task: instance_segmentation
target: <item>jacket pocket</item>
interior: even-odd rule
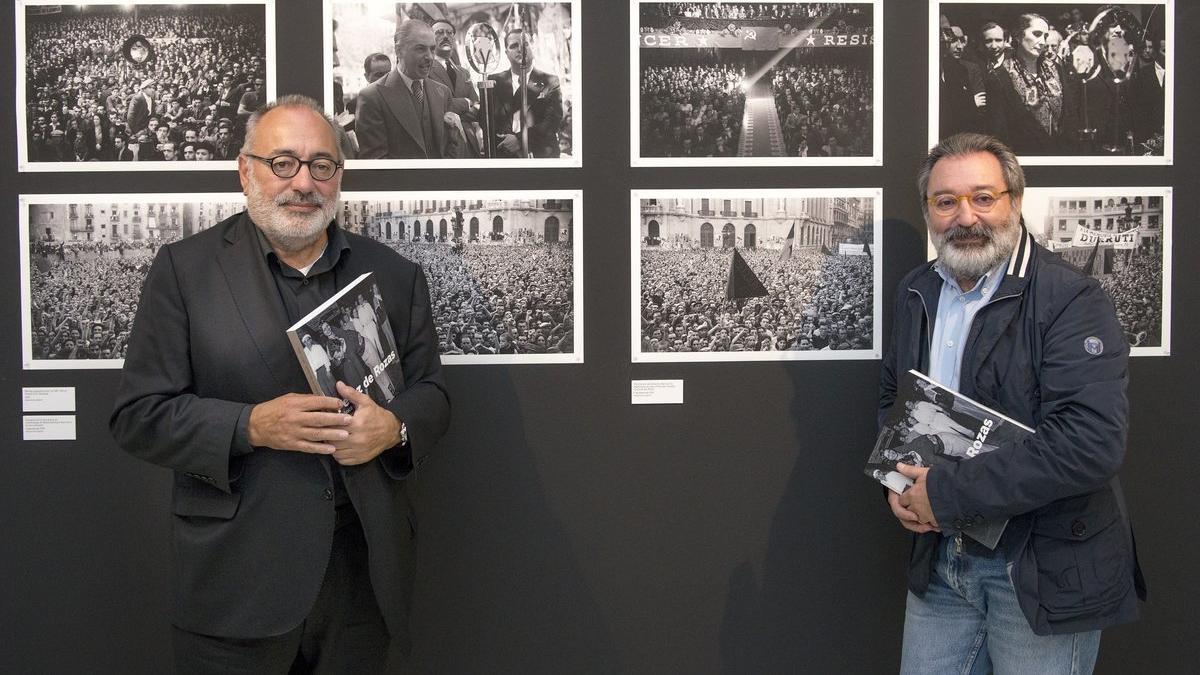
[[[241,493],[228,494],[217,490],[206,490],[202,491],[175,486],[173,494],[172,503],[172,511],[176,516],[211,518],[225,520],[232,519],[236,514],[240,503]]]
[[[1112,491],[1106,490],[1054,503],[1046,512],[1035,517],[1030,545],[1036,560],[1039,602],[1051,615],[1066,616],[1087,614],[1120,601],[1127,592],[1131,577],[1128,570],[1129,558],[1128,541]]]

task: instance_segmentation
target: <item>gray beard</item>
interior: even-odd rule
[[[315,242],[329,223],[334,219],[338,198],[326,199],[317,192],[306,193],[292,192],[284,193],[273,199],[261,190],[254,179],[250,179],[247,192],[247,209],[254,223],[261,228],[269,242],[283,252],[292,253],[300,251]],[[288,213],[282,207],[292,203],[308,203],[320,205],[320,210],[309,215]]]
[[[989,239],[983,247],[961,248],[954,243],[958,237],[966,236],[967,230],[957,227],[940,234],[931,232],[930,237],[942,265],[956,278],[978,279],[1012,255],[1021,234],[1020,213],[1015,210],[1011,213],[1005,228],[973,227],[971,233],[981,233]]]

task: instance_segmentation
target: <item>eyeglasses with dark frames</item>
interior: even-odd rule
[[[943,216],[952,215],[958,211],[960,202],[966,200],[974,211],[983,213],[990,212],[996,205],[1002,196],[1009,194],[1008,190],[997,193],[989,190],[979,190],[968,194],[961,195],[943,194],[935,195],[926,199],[930,208],[937,214]]]
[[[243,152],[242,154],[252,159],[260,161],[268,165],[275,176],[286,179],[296,176],[302,166],[307,165],[311,177],[317,181],[325,181],[331,179],[344,164],[328,158],[317,158],[310,160],[303,160],[291,155],[278,155],[269,158]]]

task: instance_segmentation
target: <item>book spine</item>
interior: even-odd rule
[[[317,395],[327,395],[321,389],[315,373],[312,368],[304,349],[299,335],[296,330],[288,330],[287,333],[288,338],[301,366],[312,392]]]

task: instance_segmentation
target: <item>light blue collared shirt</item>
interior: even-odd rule
[[[963,352],[974,318],[978,311],[988,303],[1003,279],[1009,261],[1005,260],[987,273],[978,281],[973,289],[963,292],[952,274],[939,262],[934,263],[934,269],[943,279],[931,338],[929,376],[946,387],[958,390]]]

